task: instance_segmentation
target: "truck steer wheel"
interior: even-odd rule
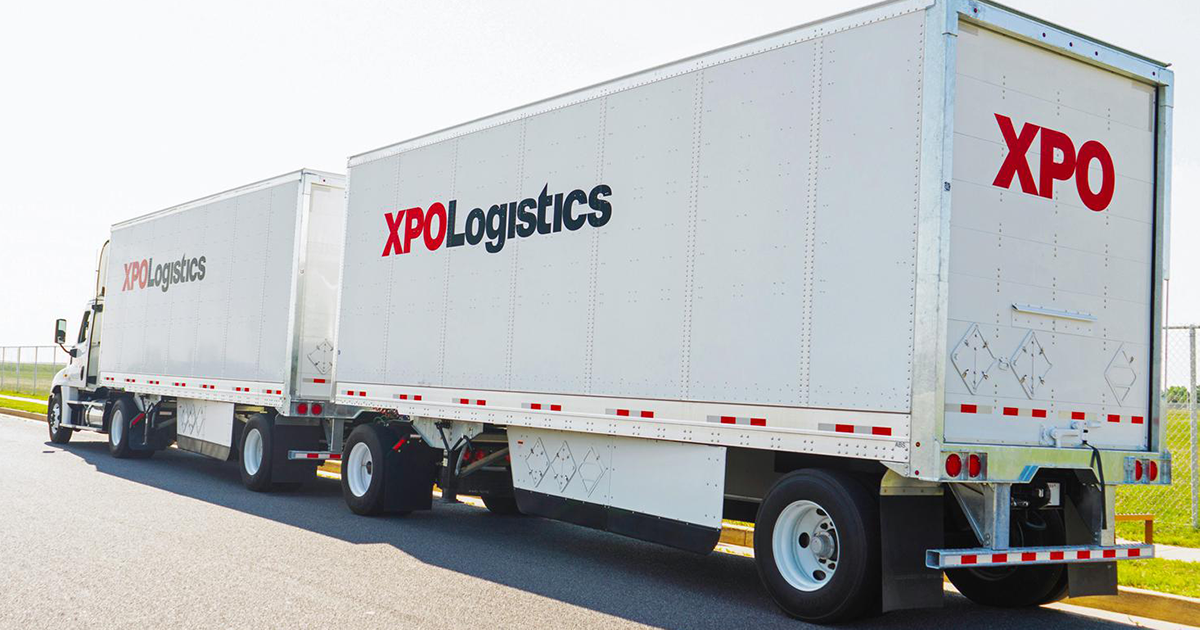
[[[62,427],[63,406],[61,393],[56,392],[50,396],[47,412],[47,419],[50,441],[56,444],[64,444],[68,443],[73,435],[73,430]]]
[[[760,578],[775,602],[789,615],[808,622],[830,623],[848,620],[877,609],[880,596],[880,552],[878,522],[878,504],[862,483],[847,474],[826,470],[804,470],[791,473],[778,480],[768,493],[759,510],[754,541],[756,564]]]
[[[274,425],[272,417],[266,414],[254,414],[243,428],[239,457],[242,482],[247,489],[258,492],[268,491],[273,488],[272,479]]]

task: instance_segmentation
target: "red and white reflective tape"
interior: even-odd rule
[[[532,410],[555,411],[562,411],[562,406],[558,404],[530,403],[522,403],[522,408]]]
[[[251,390],[247,387],[234,386],[234,391],[239,392],[245,392],[247,393]]]
[[[990,415],[998,415],[1014,417],[1048,418],[1050,411],[1043,408],[1026,408],[1007,406],[994,407],[986,405],[959,403],[949,403],[944,406],[946,411],[952,413]],[[1134,424],[1144,424],[1145,420],[1144,416],[1111,414],[1106,414],[1094,412],[1074,411],[1057,411],[1058,418],[1066,420],[1099,421],[1114,423],[1126,422]]]
[[[328,383],[327,379],[323,378],[305,378],[304,381],[306,382],[318,384],[323,384]]]
[[[456,403],[462,405],[467,405],[486,406],[486,400],[478,399],[474,400],[466,398],[455,398],[450,402]]]
[[[818,430],[838,433],[870,435],[877,436],[891,436],[893,431],[891,427],[864,425],[818,423]]]
[[[358,395],[356,396],[364,397],[367,395],[365,391],[346,390],[345,393],[348,396],[353,396]]]
[[[422,401],[422,395],[399,394],[395,394],[394,398],[401,400],[405,400]]]
[[[606,412],[609,415],[613,415],[623,417],[636,417],[650,419],[654,418],[654,412],[649,410],[612,409],[607,409]]]
[[[266,389],[262,391],[267,394],[281,395],[283,391],[279,390]]]
[[[200,387],[203,389],[215,389],[215,386],[207,384],[202,384]]]
[[[945,406],[946,412],[969,414],[992,415],[999,415],[1015,417],[1047,418],[1049,413],[1048,409],[1036,408],[1024,408],[1008,406],[994,407],[987,405],[952,403]]]
[[[289,450],[288,455],[288,460],[341,460],[341,453],[330,451],[307,451]]]
[[[926,565],[936,569],[970,566],[1002,566],[1009,565],[1096,562],[1150,558],[1154,557],[1154,546],[1145,544],[1113,546],[1017,548],[1003,551],[983,549],[930,550],[926,552]]]
[[[741,417],[722,415],[711,415],[706,417],[708,422],[726,424],[746,425],[753,426],[766,426],[766,419],[758,417]]]
[[[177,382],[173,383],[173,386],[178,387],[187,387],[186,382]]]
[[[147,383],[149,384],[156,385],[160,385],[161,383],[160,381],[156,380],[148,380]]]

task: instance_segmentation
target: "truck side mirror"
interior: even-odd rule
[[[61,318],[56,320],[55,333],[55,344],[61,344],[65,343],[67,336],[67,324],[66,320]]]

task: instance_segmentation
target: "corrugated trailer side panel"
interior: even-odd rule
[[[338,379],[342,401],[389,406],[437,415],[399,400],[402,386],[444,405],[468,389],[884,412],[902,421],[910,406],[925,3],[899,3],[734,47],[352,159],[344,276],[340,301]],[[462,233],[474,208],[504,228],[499,206],[579,190],[589,197],[600,186],[608,188],[609,219],[573,230],[548,223],[546,232],[451,247],[437,239],[437,219],[428,235],[415,232],[406,253],[389,252],[389,234],[403,211],[456,207],[452,233]],[[834,432],[828,416],[776,410],[767,427]],[[680,404],[654,419],[710,421],[706,406]],[[578,410],[613,416],[619,410],[574,401]],[[597,205],[584,202],[582,213],[599,220]],[[404,242],[408,218],[396,234]]]
[[[257,186],[244,193],[217,195],[212,202],[192,204],[114,226],[111,238],[101,372],[108,375],[151,375],[176,378],[171,384],[200,378],[259,383],[281,390],[288,364],[286,357],[300,179],[299,173],[265,186]],[[174,281],[162,282],[164,270]]]

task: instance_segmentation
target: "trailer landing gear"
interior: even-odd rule
[[[756,565],[761,579],[774,601],[788,614],[804,621],[826,623],[848,620],[878,610],[880,598],[880,557],[878,504],[866,487],[852,476],[836,471],[812,469],[793,472],[779,479],[767,494],[758,512],[754,542]]]

